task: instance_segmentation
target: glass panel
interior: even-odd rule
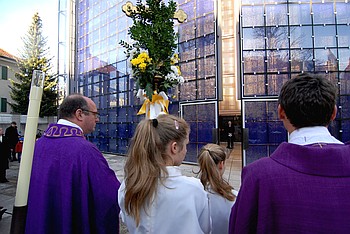
[[[332,47],[336,46],[336,36],[335,38],[336,32],[335,28],[336,29],[334,25],[330,25],[332,26],[316,26],[314,27],[315,39],[315,47]]]
[[[248,165],[253,162],[261,158],[269,156],[268,155],[268,151],[267,146],[249,146],[249,147],[246,151],[246,165]]]
[[[289,71],[289,55],[288,50],[270,50],[272,51],[267,51],[267,71],[270,72],[278,72]]]
[[[180,66],[181,71],[183,76],[185,80],[192,80],[196,78],[196,65],[194,61],[190,61],[192,62],[181,63]]]
[[[266,27],[267,47],[269,49],[276,49],[287,48],[289,47],[288,32],[288,27]]]
[[[195,100],[196,98],[196,87],[195,82],[191,81],[190,81],[181,85],[180,90],[180,100]]]
[[[198,99],[208,99],[215,98],[216,96],[216,92],[215,79],[206,79],[204,80],[199,80],[198,83]]]
[[[269,74],[267,75],[268,83],[268,95],[274,95],[278,96],[281,88],[285,82],[289,79],[288,74]]]
[[[268,142],[269,144],[273,143],[277,143],[278,144],[283,141],[286,142],[287,140],[287,132],[285,129],[282,121],[276,121],[272,122],[269,122],[268,125]]]
[[[185,12],[186,12],[187,16],[187,21],[189,21],[193,20],[196,16],[196,10],[195,1],[186,1],[185,3],[181,5],[181,9]]]
[[[242,6],[242,23],[243,27],[252,26],[263,26],[264,24],[264,11],[263,7],[255,6]]]
[[[214,4],[213,0],[206,0],[204,1],[200,0],[196,0],[196,4],[197,16],[199,16],[207,14],[214,11]]]
[[[184,42],[180,44],[179,45],[179,49],[180,57],[181,61],[185,61],[190,60],[195,58],[196,42],[196,40],[192,40]]]
[[[264,38],[265,36],[265,32],[264,28],[244,28],[243,31],[243,36],[241,41],[242,41],[243,46],[243,50],[254,49],[264,49],[265,47],[265,42]]]
[[[342,141],[345,142],[350,141],[350,121],[348,120],[342,120],[341,124],[342,136]]]
[[[127,93],[118,93],[118,106],[123,106],[128,105],[128,102]]]
[[[192,39],[195,37],[195,22],[194,20],[190,21],[187,18],[187,22],[182,23],[181,26],[180,28],[179,26],[179,42],[181,42]],[[187,12],[186,12],[187,14],[189,13]]]
[[[244,95],[246,96],[265,95],[266,93],[266,89],[265,76],[263,75],[245,75],[244,78],[244,87],[243,85]]]
[[[244,69],[244,73],[253,72],[264,72],[264,68],[265,64],[264,59],[264,55],[265,55],[263,51],[244,51],[243,54]]]
[[[304,49],[302,50],[291,50],[291,71],[294,72],[309,71],[313,71],[314,67],[312,59],[313,59],[313,51],[310,49]]]
[[[289,17],[290,25],[310,24],[311,24],[311,17],[310,12],[311,12],[310,8],[310,4],[295,4],[291,3],[289,6]]]
[[[337,16],[336,14],[337,19],[337,23],[340,24],[349,24],[350,22],[350,13],[349,15],[350,9],[350,2],[345,2],[347,3],[341,2],[336,2],[336,6]]]
[[[349,47],[350,43],[350,25],[338,25],[338,46],[341,47]]]
[[[339,54],[339,70],[341,71],[345,71],[343,70],[349,71],[350,69],[350,48],[348,49],[340,49],[338,50]]]
[[[282,4],[278,5],[267,5],[266,8],[266,25],[270,26],[273,25],[273,26],[278,25],[286,25],[288,24],[287,11],[287,4]]]
[[[312,5],[312,11],[314,12],[313,16],[314,20],[314,24],[333,24],[335,23],[335,19],[333,3],[332,1],[331,3],[327,3],[315,4]]]
[[[200,134],[198,134],[198,142],[212,142],[212,130],[215,126],[215,123],[210,121],[211,122],[198,122],[198,129],[200,130]],[[207,112],[203,113],[205,114],[209,113]]]
[[[340,93],[341,95],[346,94],[350,94],[350,64],[349,62],[348,70],[345,72],[341,72],[340,75]],[[350,111],[346,113],[350,115]],[[341,105],[343,105],[342,102],[341,100]],[[350,102],[346,104],[349,105],[350,103]],[[346,100],[349,99],[348,97]],[[344,109],[341,110],[344,111]]]
[[[122,77],[118,79],[118,86],[119,84],[118,89],[119,92],[124,92],[128,90],[127,83],[128,77]]]
[[[307,26],[299,27],[301,26],[297,27],[290,27],[290,38],[291,36],[290,42],[291,48],[311,48],[313,47],[312,38],[312,28],[311,26]]]
[[[207,35],[204,37],[198,38],[197,37],[196,42],[197,53],[196,58],[210,55],[215,54],[215,35],[213,34],[209,34],[211,35]]]
[[[341,95],[340,100],[341,109],[339,110],[339,107],[338,110],[339,111],[341,112],[342,116],[342,118],[350,118],[350,96],[342,96]],[[350,80],[347,80],[347,83],[349,83],[350,81]],[[349,84],[345,84],[347,85]]]
[[[315,49],[315,53],[316,71],[337,71],[337,63],[336,50],[334,49]]]

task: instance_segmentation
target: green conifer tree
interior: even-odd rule
[[[44,88],[40,110],[40,116],[53,116],[57,115],[57,96],[56,81],[50,73],[52,67],[50,63],[51,58],[47,58],[49,49],[46,44],[48,39],[42,35],[42,21],[38,13],[35,13],[32,19],[32,22],[26,35],[22,39],[24,43],[24,46],[20,56],[16,61],[20,71],[14,74],[18,81],[12,80],[10,87],[11,91],[10,95],[14,102],[13,103],[9,103],[14,113],[26,115],[28,110],[30,89],[33,70],[40,70],[46,73]]]

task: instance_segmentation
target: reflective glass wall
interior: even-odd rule
[[[341,141],[350,141],[350,124],[349,120],[350,94],[349,84],[350,74],[350,3],[346,0],[314,0],[288,1],[276,0],[272,1],[248,0],[242,0],[240,17],[241,37],[240,42],[241,46],[242,96],[242,109],[244,117],[244,126],[249,132],[249,147],[245,152],[245,162],[248,164],[258,158],[270,155],[279,143],[287,140],[287,134],[276,114],[278,93],[283,83],[295,75],[302,72],[310,72],[321,73],[338,85],[339,89],[338,112],[337,118],[330,127],[331,133]]]
[[[100,121],[97,125],[95,132],[88,136],[90,140],[96,144],[101,151],[122,154],[127,152],[128,146],[137,124],[145,115],[136,115],[142,104],[136,97],[137,90],[135,88],[134,81],[130,75],[131,70],[127,63],[124,48],[119,45],[120,40],[130,41],[127,32],[133,22],[122,11],[122,6],[128,1],[112,0],[78,0],[76,4],[76,46],[76,60],[77,66],[75,83],[79,92],[93,99],[101,115]],[[188,16],[187,20],[181,24],[176,24],[176,29],[179,33],[179,45],[178,49],[182,74],[186,81],[183,85],[176,89],[170,91],[171,103],[169,109],[170,114],[182,116],[187,120],[185,116],[190,116],[191,132],[190,142],[191,146],[186,161],[196,161],[196,155],[200,146],[212,141],[212,133],[205,128],[192,128],[192,126],[206,125],[213,129],[216,125],[217,108],[215,104],[217,100],[215,50],[215,31],[214,0],[190,0],[178,2],[180,8],[186,12]],[[199,103],[207,103],[212,107],[206,109],[208,116],[203,119],[203,112],[198,112],[198,108],[188,108],[187,106],[195,105]],[[186,108],[181,108],[184,104]]]

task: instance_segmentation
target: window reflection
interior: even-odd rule
[[[263,26],[264,24],[264,19],[263,14],[264,16],[264,11],[263,7],[253,6],[242,6],[242,15],[244,16],[242,19],[242,23],[243,27],[250,26]]]
[[[338,46],[341,47],[348,47],[350,44],[350,33],[349,35],[350,29],[350,25],[338,25],[337,31],[338,33]]]
[[[312,27],[310,26],[298,26],[296,27],[290,27],[290,44],[291,48],[311,48],[313,47],[312,34]]]
[[[336,36],[335,38],[336,32],[335,28],[336,29],[334,25],[330,25],[332,26],[316,26],[314,27],[315,37],[315,47],[332,47],[336,46]]]
[[[288,24],[287,11],[287,4],[282,4],[278,5],[267,5],[266,8],[266,25],[269,26],[274,25],[272,26],[279,25],[286,25]]]
[[[291,50],[291,71],[299,73],[303,71],[313,71],[314,68],[312,58],[313,60],[313,51],[310,49],[305,49],[301,50],[299,49],[297,50]]]
[[[251,49],[264,49],[265,47],[265,43],[264,36],[257,36],[262,33],[260,32],[265,30],[263,29],[265,28],[245,28],[243,31],[243,39],[242,41],[244,50]]]
[[[244,69],[244,73],[260,72],[264,72],[264,54],[266,54],[262,51],[244,51],[243,53]]]
[[[315,67],[316,71],[336,71],[338,67],[337,57],[336,56],[336,50],[334,49],[315,49]]]
[[[272,51],[267,51],[267,71],[270,72],[285,72],[289,71],[289,55],[288,50],[270,50]]]
[[[314,12],[313,16],[314,22],[312,23],[317,24],[334,24],[335,22],[335,17],[333,5],[334,4],[333,1],[332,2],[317,4],[313,4],[312,7],[312,11]]]
[[[263,75],[245,75],[244,78],[244,84],[243,88],[244,92],[244,95],[248,96],[265,95],[266,95],[266,89],[265,80],[265,76]]]
[[[290,25],[310,24],[311,24],[311,17],[310,12],[311,12],[309,3],[306,4],[292,3],[289,6],[289,17]]]
[[[349,24],[350,22],[350,13],[349,15],[350,9],[350,2],[336,2],[336,8],[337,16],[336,14],[337,19],[337,23],[340,24]]]

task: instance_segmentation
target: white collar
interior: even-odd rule
[[[59,119],[57,123],[58,124],[65,125],[77,128],[81,130],[83,132],[82,128],[76,124],[72,122],[65,119]]]
[[[294,130],[290,135],[289,137],[289,141],[287,142],[299,145],[306,145],[318,143],[344,144],[332,136],[326,127],[322,126],[315,126],[313,127],[306,127]]]

